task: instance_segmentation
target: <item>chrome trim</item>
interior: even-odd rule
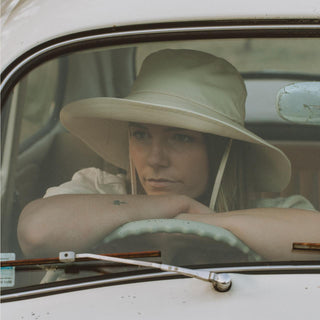
[[[291,272],[294,271],[318,270],[320,271],[320,264],[318,265],[294,265],[264,266],[253,266],[231,267],[227,267],[208,269],[210,270],[217,273],[238,273],[249,272],[247,273],[264,272],[285,271]]]
[[[162,33],[188,32],[213,31],[234,31],[257,30],[275,30],[279,29],[283,30],[285,29],[292,30],[299,29],[297,30],[306,29],[320,29],[320,25],[314,24],[308,25],[270,25],[236,26],[219,26],[189,27],[185,27],[157,29],[127,31],[110,33],[80,37],[74,39],[61,42],[57,44],[52,45],[41,50],[31,55],[21,62],[14,68],[9,72],[0,85],[0,92],[1,92],[11,76],[24,65],[38,56],[55,49],[68,45],[79,43],[83,41],[93,40],[97,40],[105,38],[114,38],[126,36],[142,35]]]
[[[77,289],[81,289],[93,287],[97,285],[101,286],[103,285],[112,284],[125,281],[130,281],[134,280],[147,279],[157,277],[161,277],[173,275],[178,275],[173,272],[168,272],[164,273],[158,273],[143,275],[137,275],[118,278],[108,279],[93,281],[85,282],[77,284],[73,284],[61,286],[57,286],[52,288],[46,288],[28,291],[10,294],[0,296],[0,302],[4,302],[8,299],[17,299],[30,296],[37,295],[41,295],[51,293],[59,293],[59,291],[73,290]]]
[[[9,294],[1,296],[0,301],[3,302],[19,299],[26,298],[31,298],[36,295],[40,295],[60,293],[63,291],[82,289],[90,289],[91,287],[100,286],[111,284],[115,284],[128,281],[133,281],[146,280],[151,279],[156,277],[157,279],[162,278],[173,276],[177,276],[177,273],[173,272],[159,272],[150,274],[129,276],[125,277],[84,282],[83,283],[66,285],[40,289],[35,290]],[[202,269],[204,270],[211,271],[217,273],[260,273],[267,274],[271,272],[280,271],[286,271],[290,272],[297,271],[319,271],[320,274],[320,264],[318,265],[300,265],[294,266],[290,265],[272,266],[251,266],[215,268]]]

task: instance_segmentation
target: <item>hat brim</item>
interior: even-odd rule
[[[188,129],[248,142],[246,161],[248,170],[247,177],[251,187],[256,191],[278,192],[284,189],[290,181],[291,173],[290,161],[282,151],[251,132],[239,124],[219,113],[211,114],[199,113],[183,108],[169,106],[164,102],[155,104],[127,99],[101,97],[82,100],[71,103],[62,109],[60,117],[62,123],[71,133],[79,138],[104,159],[114,165],[127,170],[129,165],[128,148],[128,122],[136,122],[169,126]]]

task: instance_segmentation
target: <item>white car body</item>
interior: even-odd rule
[[[275,266],[241,267],[213,269],[211,271],[228,273],[232,280],[232,288],[226,292],[217,292],[209,282],[177,276],[173,272],[167,273],[157,272],[109,279],[90,281],[44,288],[33,288],[20,292],[14,292],[2,295],[1,314],[3,320],[16,319],[132,319],[193,319],[197,317],[204,319],[304,319],[313,320],[319,319],[320,283],[320,263],[311,265],[294,265],[287,264]],[[208,28],[219,30],[276,30],[280,27],[289,31],[295,29],[314,29],[319,35],[320,29],[320,6],[318,0],[310,0],[297,2],[273,0],[267,2],[246,0],[240,2],[236,0],[215,1],[203,0],[193,1],[173,0],[151,1],[138,0],[134,1],[126,0],[111,1],[99,0],[70,0],[66,1],[46,0],[39,1],[28,0],[24,1],[3,1],[1,28],[1,68],[4,73],[0,89],[10,91],[19,79],[13,80],[26,65],[51,52],[55,56],[66,47],[91,39],[98,41],[102,38],[117,39],[161,33],[181,32],[184,23],[188,24],[186,31]],[[2,183],[6,186],[6,175],[2,171]],[[208,21],[216,24],[204,26]],[[4,158],[3,165],[9,165]],[[260,24],[253,24],[256,19]]]
[[[88,0],[70,1],[59,3],[59,9],[53,0],[45,0],[40,3],[33,1],[3,1],[1,43],[7,44],[1,46],[2,70],[15,59],[30,49],[51,40],[75,33],[98,29],[147,24],[192,21],[205,21],[213,19],[217,21],[249,19],[263,19],[267,20],[278,19],[319,19],[320,15],[319,1],[315,0],[310,0],[303,2],[297,2],[293,4],[289,1],[282,1],[270,0],[267,6],[262,5],[261,1],[246,0],[239,3],[234,0],[212,2],[208,0],[186,3],[182,0],[172,1],[152,1],[138,0],[133,2],[129,1],[117,1],[112,3],[102,0],[93,2]]]
[[[233,285],[229,292],[221,293],[214,290],[209,283],[194,279],[175,279],[114,285],[57,294],[4,303],[2,307],[2,312],[3,319],[23,318],[28,319],[88,319],[88,317],[96,319],[110,318],[117,319],[193,319],[199,317],[206,320],[215,317],[222,319],[300,319],[306,317],[310,319],[318,319],[317,304],[319,300],[319,291],[320,275],[250,275],[232,274]]]

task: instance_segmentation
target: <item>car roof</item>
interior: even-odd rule
[[[320,13],[319,0],[312,0],[296,1],[293,6],[292,0],[271,0],[265,1],[249,0],[223,0],[218,1],[206,0],[189,1],[181,0],[148,0],[119,0],[115,1],[95,0],[70,0],[66,1],[48,0],[18,0],[14,1],[8,0],[2,0],[1,7],[1,48],[2,70],[17,57],[37,45],[56,38],[74,33],[97,29],[142,24],[189,21],[223,20],[238,19],[320,19]]]

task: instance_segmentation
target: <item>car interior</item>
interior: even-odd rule
[[[10,252],[20,252],[15,231],[20,213],[24,206],[33,200],[42,197],[48,187],[58,185],[71,179],[72,175],[81,168],[94,167],[105,169],[115,173],[118,169],[105,162],[82,142],[64,129],[59,122],[59,110],[69,102],[88,97],[104,96],[125,97],[128,93],[144,57],[150,52],[155,51],[162,47],[190,47],[201,49],[201,45],[192,41],[185,42],[145,44],[88,50],[68,54],[48,61],[32,70],[18,82],[3,109],[16,109],[15,125],[16,132],[5,132],[5,143],[12,141],[10,160],[3,159],[3,165],[7,166],[8,173],[5,187],[3,191],[2,209],[6,211],[3,220],[12,226],[1,231],[8,235],[9,242],[1,244],[10,248]],[[282,193],[262,193],[261,197],[273,197],[300,194],[307,198],[317,210],[320,210],[320,126],[300,125],[286,122],[276,115],[274,105],[277,92],[281,86],[292,82],[311,81],[320,81],[320,67],[316,68],[299,66],[304,57],[292,62],[292,68],[277,68],[269,61],[277,59],[270,54],[266,56],[264,61],[260,46],[264,39],[238,39],[202,41],[203,48],[215,54],[220,55],[239,66],[248,87],[247,128],[282,149],[292,162],[292,177],[290,183]],[[289,39],[287,44],[283,44],[282,51],[287,46],[289,51],[295,51],[288,57],[284,57],[278,64],[302,55],[309,39]],[[271,50],[281,50],[281,39],[268,39],[279,45]],[[313,48],[312,53],[319,52]],[[251,60],[257,55],[256,61]]]

